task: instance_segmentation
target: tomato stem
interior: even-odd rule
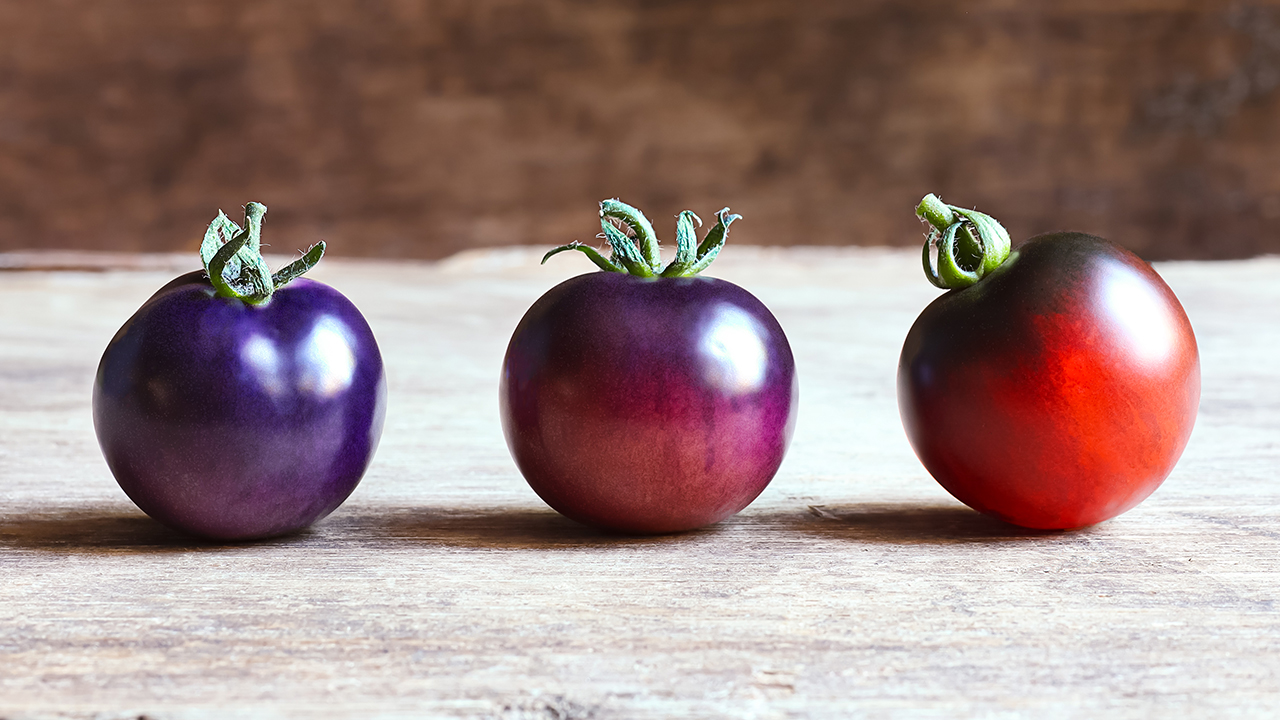
[[[262,220],[267,210],[266,206],[254,201],[245,205],[245,225],[243,229],[222,212],[210,223],[201,246],[201,256],[208,276],[218,295],[238,299],[253,305],[264,305],[276,290],[305,273],[317,264],[324,254],[325,246],[323,241],[316,243],[301,257],[275,273],[271,273],[261,253],[261,232]]]
[[[702,220],[690,210],[683,210],[677,218],[677,247],[675,259],[664,268],[661,262],[659,242],[650,222],[639,210],[616,199],[601,201],[600,208],[602,235],[611,247],[611,256],[607,259],[595,248],[575,241],[552,249],[544,255],[542,262],[559,253],[574,249],[585,254],[602,270],[610,272],[625,272],[638,277],[688,277],[696,275],[708,267],[725,245],[730,224],[742,216],[730,213],[727,207],[715,213],[718,221],[699,244],[694,225],[701,226]],[[634,238],[614,224],[615,218],[632,231]]]
[[[916,208],[917,217],[931,226],[924,245],[922,259],[926,275],[935,286],[944,289],[957,289],[971,286],[1002,264],[1008,257],[1011,246],[1009,235],[1002,225],[986,214],[943,203],[937,196],[928,193]]]
[[[924,197],[917,207],[916,213],[918,217],[927,222],[940,231],[944,230],[955,222],[954,212],[935,195],[931,193]]]

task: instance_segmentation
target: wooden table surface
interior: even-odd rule
[[[148,520],[118,489],[97,448],[88,407],[94,367],[110,336],[152,291],[192,263],[186,258],[133,258],[132,269],[101,272],[101,262],[6,260],[0,266],[47,268],[0,275],[0,718],[468,718],[1115,717],[1280,715],[1280,282],[1280,259],[1157,265],[1184,303],[1201,343],[1204,391],[1198,423],[1182,461],[1161,489],[1137,509],[1096,528],[1033,534],[984,518],[953,501],[923,470],[906,442],[896,411],[894,376],[900,344],[916,313],[936,294],[921,274],[917,252],[851,248],[833,253],[729,246],[710,274],[747,286],[772,308],[790,335],[801,378],[800,416],[792,448],[773,484],[741,515],[702,531],[656,538],[609,537],[561,519],[528,489],[508,456],[497,419],[497,373],[509,334],[528,305],[558,280],[591,269],[583,257],[561,257],[542,268],[530,249],[470,253],[436,264],[325,261],[313,274],[343,291],[364,311],[381,343],[389,376],[390,404],[381,449],[359,488],[344,506],[302,536],[226,547],[195,542]]]

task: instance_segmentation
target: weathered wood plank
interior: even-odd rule
[[[558,280],[588,268],[569,259],[538,268],[535,250],[469,254],[434,265],[325,261],[314,274],[346,292],[368,315],[386,358],[392,399],[383,444],[367,478],[345,506],[305,535],[251,545],[207,546],[167,531],[138,512],[116,487],[95,446],[88,404],[94,366],[110,335],[172,271],[0,273],[0,718],[554,718],[1004,716],[1274,715],[1280,711],[1280,485],[1280,370],[1273,361],[1280,344],[1280,259],[1158,266],[1185,303],[1201,342],[1205,389],[1198,426],[1180,466],[1151,500],[1116,520],[1076,533],[1027,533],[981,517],[948,498],[915,461],[898,423],[892,382],[900,342],[915,315],[932,296],[913,252],[850,249],[827,255],[740,247],[727,251],[713,273],[749,287],[774,309],[792,339],[801,375],[801,415],[792,452],[771,487],[739,517],[698,533],[643,539],[603,536],[560,518],[527,489],[506,453],[496,416],[496,375],[508,335],[529,303]]]

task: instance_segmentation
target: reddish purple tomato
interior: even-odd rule
[[[1009,254],[1007,235],[990,217],[941,203],[929,195],[918,212],[938,229],[930,237],[939,243],[937,264],[924,262],[932,280],[951,289],[927,307],[907,334],[898,370],[898,401],[905,430],[921,462],[945,489],[968,506],[1022,527],[1064,529],[1092,525],[1123,513],[1150,495],[1170,473],[1187,443],[1197,412],[1200,389],[1198,350],[1191,325],[1175,295],[1145,261],[1104,239],[1079,233],[1057,233],[1033,237]],[[1008,258],[993,263],[983,252],[1002,249]]]
[[[682,531],[717,522],[742,510],[764,490],[779,467],[792,434],[796,414],[797,384],[793,357],[783,330],[768,309],[748,291],[726,281],[692,276],[711,262],[736,216],[719,213],[720,221],[699,247],[693,240],[692,212],[680,216],[677,258],[664,270],[656,260],[658,246],[646,219],[635,209],[613,200],[602,203],[602,222],[614,252],[608,261],[587,246],[564,246],[584,251],[606,271],[578,276],[551,289],[532,306],[514,331],[503,365],[500,392],[501,415],[507,442],[517,465],[535,492],[554,509],[574,520],[615,531],[642,534]],[[635,229],[639,247],[608,220],[616,216]]]
[[[244,231],[220,214],[202,251],[211,271],[190,273],[174,280],[149,299],[111,340],[100,362],[93,392],[94,424],[107,463],[123,490],[148,515],[175,528],[210,539],[239,540],[276,536],[303,529],[336,509],[356,487],[374,454],[384,420],[386,391],[381,355],[367,322],[351,302],[330,286],[297,277],[319,259],[323,245],[276,275],[250,277],[260,268],[257,244],[263,206],[252,202],[247,208],[248,228]]]

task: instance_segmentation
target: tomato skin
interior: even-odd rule
[[[147,300],[110,341],[98,368],[93,395],[94,425],[106,461],[124,492],[148,515],[177,529],[213,540],[243,540],[275,536],[301,530],[336,509],[356,487],[375,452],[385,416],[386,388],[381,357],[370,328],[353,304],[332,287],[302,277],[277,290],[266,305],[252,306],[237,299],[218,297],[202,271],[178,277]]]
[[[941,295],[922,312],[905,339],[898,370],[899,409],[906,433],[921,462],[945,489],[968,506],[1022,527],[1065,530],[1102,522],[1135,506],[1152,493],[1173,469],[1191,434],[1200,396],[1199,356],[1192,327],[1175,295],[1149,265],[1133,254],[1101,238],[1078,233],[1056,233],[1034,237],[1016,249],[1000,267],[973,286]]]
[[[503,365],[500,392],[501,416],[506,439],[516,463],[533,490],[555,510],[580,522],[620,532],[645,534],[682,531],[717,522],[743,509],[766,487],[780,465],[794,428],[798,391],[793,356],[780,324],[760,301],[742,288],[721,280],[700,277],[644,279],[618,273],[600,272],[574,277],[547,292],[528,311],[513,334]]]

